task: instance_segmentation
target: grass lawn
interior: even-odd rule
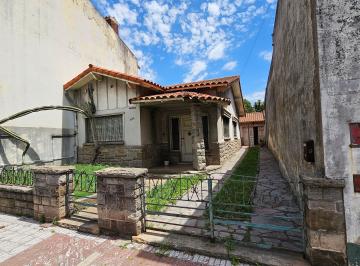
[[[160,211],[167,206],[163,205],[175,204],[177,200],[181,198],[192,186],[196,186],[204,176],[200,175],[194,175],[186,177],[178,178],[174,178],[170,179],[158,186],[153,187],[151,190],[146,193],[146,202],[148,211]],[[151,205],[156,204],[158,205]]]
[[[78,198],[87,196],[91,195],[95,193],[96,185],[96,177],[94,173],[96,171],[109,167],[109,165],[103,164],[75,164],[74,186],[74,192],[75,198]]]
[[[256,180],[255,178],[258,172],[259,156],[259,147],[251,147],[240,164],[235,170],[233,174],[225,181],[220,191],[215,196],[213,201],[214,211],[214,216],[220,218],[224,218],[239,219],[243,220],[250,217],[246,213],[252,213],[251,198],[256,184]]]

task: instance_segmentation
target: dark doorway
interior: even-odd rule
[[[259,144],[258,137],[258,127],[253,127],[254,135],[254,145],[258,145]]]
[[[202,116],[203,133],[205,149],[208,150],[209,148],[209,134],[208,117],[206,116]]]

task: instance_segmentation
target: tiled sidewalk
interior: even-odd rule
[[[231,265],[230,261],[177,251],[164,248],[157,248],[144,244],[133,243],[128,240],[117,239],[105,236],[96,236],[85,234],[51,225],[41,225],[31,219],[12,216],[4,214],[0,214],[0,265],[107,265],[196,265]]]

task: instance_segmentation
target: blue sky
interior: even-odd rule
[[[202,1],[124,0],[91,0],[102,16],[110,15],[116,18],[120,26],[120,36],[137,56],[141,68],[140,75],[163,85],[234,75],[240,75],[243,94],[248,99],[253,102],[258,99],[263,100],[272,53],[272,35],[276,4],[276,0],[220,0]]]

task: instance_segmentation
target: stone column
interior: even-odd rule
[[[143,183],[144,179],[147,175],[147,169],[139,168],[108,168],[96,172],[97,180],[97,184],[98,222],[100,230],[104,233],[113,234],[124,236],[134,236],[139,235],[144,228],[144,207],[143,202],[144,198],[143,189]]]
[[[324,178],[313,178],[301,177],[303,188],[303,193],[305,225],[305,234],[306,254],[312,265],[346,265],[346,237],[345,220],[343,194],[344,180],[339,180]]]
[[[192,130],[192,141],[193,161],[193,165],[194,169],[199,170],[203,170],[206,168],[206,164],[205,147],[203,133],[202,121],[200,107],[197,105],[192,105],[191,108]]]
[[[66,201],[67,192],[66,185],[67,175],[69,182],[69,188],[68,193],[71,194],[73,189],[73,177],[74,167],[70,166],[40,166],[31,168],[34,174],[34,188],[33,192],[34,210],[34,219],[50,222],[64,218],[67,214]]]

